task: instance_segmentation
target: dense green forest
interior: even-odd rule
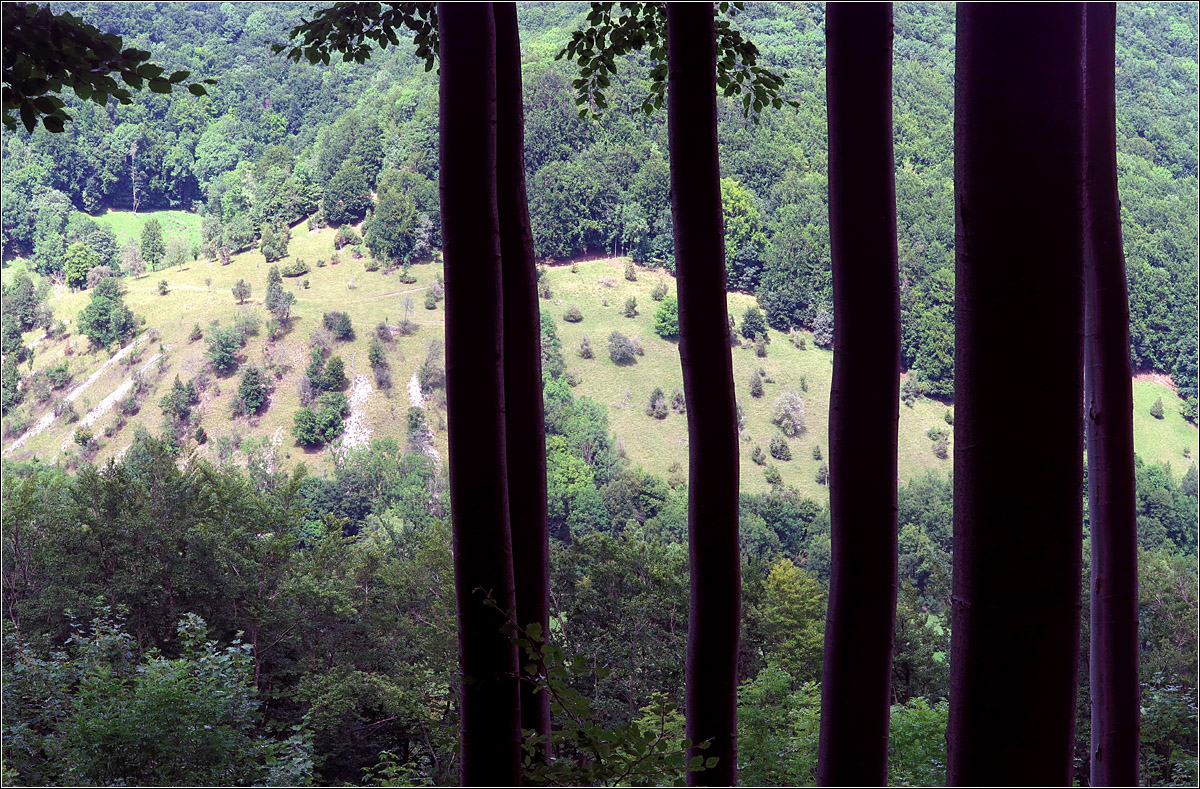
[[[294,222],[326,205],[320,219],[335,225],[364,218],[377,187],[381,201],[374,250],[399,259],[413,251],[387,240],[389,224],[410,238],[425,214],[429,241],[436,246],[440,227],[437,204],[436,83],[406,46],[381,52],[367,64],[302,65],[271,54],[263,40],[281,41],[303,13],[303,6],[227,3],[220,5],[69,4],[72,9],[157,54],[165,66],[221,78],[206,96],[148,94],[105,110],[68,95],[77,119],[64,134],[5,135],[4,254],[29,256],[38,272],[59,272],[68,245],[88,241],[105,265],[118,266],[119,249],[80,214],[113,208],[197,210],[205,217],[202,241],[238,251],[256,245],[266,228]],[[1135,368],[1169,374],[1194,415],[1197,380],[1196,224],[1197,168],[1196,7],[1186,4],[1123,4],[1118,22],[1118,150],[1132,314],[1132,349]],[[729,285],[755,293],[773,328],[831,326],[821,5],[750,4],[738,23],[760,46],[765,64],[788,72],[786,92],[799,109],[764,113],[759,124],[748,122],[730,99],[719,116]],[[636,261],[672,266],[664,117],[635,112],[647,90],[648,63],[633,58],[608,91],[608,108],[596,122],[576,115],[571,64],[552,60],[584,13],[577,7],[523,3],[519,16],[525,49],[526,167],[538,255],[558,259],[605,250],[629,253]],[[949,399],[953,396],[952,4],[901,4],[896,9],[895,141],[903,319],[902,359],[914,390]]]
[[[281,469],[261,450],[243,468],[186,457],[204,430],[187,418],[201,394],[179,378],[161,403],[166,428],[160,438],[141,431],[121,458],[105,466],[5,461],[3,486],[4,784],[455,784],[458,681],[448,493],[419,408],[400,413],[405,435],[334,454],[329,474]],[[151,52],[164,66],[219,80],[205,96],[143,93],[129,107],[64,98],[75,118],[64,134],[3,132],[3,241],[6,266],[22,257],[37,278],[87,293],[76,327],[106,348],[134,335],[138,318],[124,305],[117,277],[258,249],[265,263],[288,262],[288,226],[334,229],[373,258],[406,274],[440,247],[436,80],[403,42],[362,64],[296,64],[269,51],[306,12],[305,4],[57,4]],[[555,693],[559,765],[534,774],[545,783],[578,783],[584,774],[612,782],[662,784],[678,780],[688,599],[687,485],[642,471],[611,430],[606,406],[574,391],[574,356],[542,313],[553,601],[547,692]],[[1120,5],[1118,40],[1118,150],[1136,368],[1170,375],[1194,422],[1197,392],[1197,6],[1179,3]],[[729,287],[753,295],[772,330],[801,329],[823,348],[832,341],[826,164],[823,6],[753,3],[737,19],[771,66],[788,72],[785,94],[800,106],[748,121],[730,100],[719,115]],[[584,15],[579,5],[524,3],[518,6],[524,52],[526,167],[537,254],[552,261],[618,253],[648,267],[674,271],[665,117],[636,112],[648,87],[648,60],[633,57],[621,70],[598,121],[578,116],[571,64],[553,59]],[[814,784],[830,536],[828,507],[791,487],[741,495],[743,614],[739,676],[739,766],[743,784]],[[906,396],[953,402],[954,248],[952,120],[954,5],[896,3],[895,148]],[[1197,468],[1140,463],[1137,470],[1144,784],[1193,785],[1197,779]],[[898,785],[944,785],[953,493],[947,476],[932,472],[900,486],[899,566],[889,776]],[[4,293],[4,411],[22,394],[23,331],[55,329],[46,286],[18,275]],[[306,448],[342,431],[347,383],[340,356],[306,356],[312,389],[294,435]],[[131,244],[94,218],[109,210],[198,214],[200,232],[184,246],[144,229]],[[296,260],[269,275],[266,305],[277,331],[289,321],[289,287],[307,274]],[[1088,777],[1087,611],[1083,614],[1076,762],[1079,780]],[[203,333],[216,373],[230,365],[245,337],[216,326]],[[226,385],[253,412],[266,392],[246,368]],[[667,752],[636,773],[638,737]],[[355,333],[344,312],[324,316],[333,337]],[[420,367],[434,393],[441,371],[435,352]],[[667,392],[645,404],[647,416],[666,417]],[[602,735],[618,746],[598,754],[588,737]],[[653,302],[669,337],[672,315]],[[84,458],[91,436],[74,433]]]

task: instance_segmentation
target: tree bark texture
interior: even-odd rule
[[[953,785],[1069,785],[1071,781],[1080,614],[1083,418],[1083,82],[1084,8],[1082,4],[967,4],[958,6],[955,84],[956,278],[956,422],[951,704],[948,732],[948,780]],[[1014,388],[1015,377],[1035,383],[1029,392]]]
[[[667,4],[668,76],[668,120],[672,212],[676,253],[681,365],[688,407],[689,489],[690,619],[686,668],[687,737],[695,743],[711,743],[704,751],[693,746],[692,754],[719,760],[714,768],[688,774],[690,785],[730,785],[736,781],[737,658],[740,623],[740,556],[738,538],[738,455],[735,402],[728,332],[722,214],[716,126],[715,35],[712,3]]]
[[[1085,374],[1089,509],[1091,532],[1090,680],[1091,702],[1091,786],[1134,786],[1138,784],[1140,707],[1138,652],[1138,590],[1132,384],[1129,336],[1129,308],[1121,234],[1115,145],[1115,3],[1091,3],[1086,6],[1086,144],[1085,273],[1086,303]]]
[[[508,497],[512,539],[517,621],[521,626],[538,623],[544,635],[549,633],[549,593],[546,461],[540,349],[540,313],[536,291],[535,255],[527,202],[524,160],[524,128],[520,45],[515,3],[495,3],[497,78],[497,189],[503,286],[503,338],[506,444]],[[548,736],[550,731],[549,693],[535,693],[532,681],[521,682],[522,727]]]
[[[897,451],[899,404],[900,328],[892,123],[892,8],[890,3],[830,3],[826,15],[830,222],[835,329],[833,377],[830,400],[830,500],[832,527],[832,568],[824,654],[818,774],[819,785],[885,785],[887,770],[892,645],[897,589]]]
[[[503,612],[514,608],[514,587],[506,467],[502,287],[497,190],[497,137],[496,36],[491,4],[438,4],[440,52],[440,191],[444,236],[449,467],[461,675],[461,778],[464,785],[516,785],[520,779],[521,737],[516,648],[501,630],[505,615],[482,603],[489,595]]]

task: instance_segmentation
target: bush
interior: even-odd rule
[[[369,363],[373,368],[378,367],[387,366],[387,362],[384,348],[382,343],[376,338],[370,342],[368,350],[368,359]]]
[[[196,322],[189,335],[189,342],[194,342],[202,339],[203,335],[199,322]]]
[[[390,342],[394,339],[390,328],[384,319],[375,328],[375,335],[378,340],[382,342]]]
[[[651,292],[651,298],[655,301],[663,301],[666,297],[668,293],[668,287],[665,278],[659,278]]]
[[[348,403],[345,396],[339,392],[322,394],[318,399],[315,408],[305,407],[298,410],[294,418],[292,432],[302,446],[313,448],[319,447],[337,438],[341,433],[344,427],[343,417],[349,413]]]
[[[952,426],[954,423],[954,418],[952,410],[947,409],[944,415],[944,420],[947,424]]]
[[[564,314],[563,319],[568,322],[577,323],[583,321],[583,316],[578,306],[573,302],[568,308]]]
[[[665,338],[672,338],[678,336],[679,332],[678,307],[676,299],[672,297],[663,300],[656,310],[654,317],[654,329],[659,336]]]
[[[214,327],[210,332],[207,339],[209,359],[217,372],[227,372],[237,365],[236,354],[243,344],[243,334],[233,327]]]
[[[74,434],[74,442],[86,450],[92,443],[94,438],[94,433],[89,428],[77,428]]]
[[[280,273],[285,277],[297,277],[310,273],[310,268],[306,262],[302,259],[296,259],[292,264],[283,268]]]
[[[258,335],[261,325],[261,321],[257,314],[251,309],[243,308],[238,313],[235,318],[234,326],[236,330],[242,334],[243,338]]]
[[[767,482],[772,485],[778,485],[782,484],[782,477],[780,471],[772,464],[766,466],[764,473]]]
[[[184,385],[177,375],[169,392],[160,399],[160,407],[165,415],[176,421],[183,421],[190,413],[191,407],[199,402],[199,397],[193,380]]]
[[[821,308],[818,312],[813,322],[812,329],[813,338],[816,345],[827,348],[832,346],[834,334],[834,325],[833,318],[827,310]]]
[[[418,382],[423,393],[430,393],[435,389],[443,388],[446,383],[446,376],[442,361],[442,344],[436,340],[431,340],[426,348],[426,354],[417,372]]]
[[[764,392],[762,377],[757,370],[752,373],[749,386],[751,396],[755,398],[759,398],[763,396]]]
[[[774,404],[772,421],[779,426],[782,432],[788,436],[800,435],[806,431],[803,400],[794,392],[786,392],[777,399]]]
[[[915,404],[915,399],[925,394],[925,388],[915,371],[909,371],[900,388],[901,401],[909,408],[913,408]]]
[[[637,281],[637,276],[633,261],[631,260],[627,262],[624,274],[627,281]]]
[[[367,272],[375,272],[379,270],[380,266],[379,262],[373,258],[367,258],[364,264],[364,270]],[[324,266],[324,261],[318,261],[318,266]]]
[[[777,435],[770,440],[769,449],[771,456],[779,460],[787,461],[792,459],[792,452],[786,439],[781,435]]]
[[[581,339],[578,353],[581,358],[587,359],[591,359],[595,356],[588,336],[584,335]]]
[[[644,348],[638,336],[634,335],[630,339],[634,352],[638,356],[644,356]]]
[[[69,370],[69,364],[66,359],[62,359],[46,370],[46,377],[52,389],[62,389],[70,382],[71,378]]]
[[[823,485],[828,484],[829,478],[829,469],[827,463],[822,462],[819,467],[816,476],[816,482]]]
[[[822,453],[819,445],[814,445],[812,449],[812,458],[817,461],[822,461]]]
[[[763,450],[760,445],[755,445],[755,446],[751,454],[751,459],[755,464],[762,465],[766,463],[766,454]]]
[[[681,414],[686,412],[686,400],[684,392],[682,389],[677,387],[673,391],[671,399],[671,409]]]
[[[608,339],[610,357],[615,364],[622,365],[630,364],[635,362],[635,350],[632,342],[628,337],[617,331],[612,331]]]
[[[338,230],[334,240],[334,248],[339,250],[348,245],[355,245],[362,242],[362,238],[353,227],[346,225],[342,225]],[[337,264],[335,255],[335,260],[334,265]]]
[[[765,358],[767,355],[767,348],[765,339],[763,336],[759,336],[755,341],[754,345],[756,356],[760,358]]]
[[[767,326],[765,318],[762,312],[755,306],[750,306],[746,310],[743,316],[741,328],[741,333],[743,337],[753,340],[759,337],[766,337],[767,331]]]
[[[197,443],[202,445],[206,443],[207,439],[207,434],[204,428],[200,426],[198,426],[195,432],[194,437]]]
[[[328,391],[339,391],[345,388],[348,382],[344,369],[344,362],[339,356],[335,355],[330,357],[325,367],[322,378],[322,388]]]
[[[164,296],[169,294],[170,290],[168,282],[165,280],[160,280],[157,285],[157,291],[160,296]]]
[[[1164,404],[1160,395],[1155,401],[1150,408],[1149,412],[1151,416],[1161,421],[1164,417]]]
[[[93,288],[102,279],[115,276],[116,274],[112,268],[104,265],[101,265],[90,268],[86,275],[86,287],[89,289]]]
[[[622,312],[623,315],[628,318],[632,318],[638,315],[636,298],[631,296],[626,299]]]
[[[424,301],[424,305],[427,310],[435,310],[437,307],[437,301],[432,292],[427,292]]]
[[[645,408],[645,413],[649,416],[659,419],[664,419],[668,414],[668,410],[665,396],[661,388],[656,387],[652,392]]]
[[[553,293],[547,280],[543,279],[538,281],[537,288],[539,297],[543,299],[549,299],[553,298]]]
[[[943,435],[936,438],[933,442],[933,450],[935,455],[941,459],[947,459],[949,452],[948,438]]]
[[[251,296],[252,290],[251,286],[243,279],[239,279],[232,289],[232,293],[239,304],[244,303]]]
[[[265,372],[256,366],[249,366],[244,371],[237,392],[234,409],[236,415],[248,415],[257,414],[267,400],[270,390],[269,378]]]
[[[335,339],[346,341],[351,341],[355,339],[355,334],[350,318],[345,312],[335,311],[323,314],[323,325]]]

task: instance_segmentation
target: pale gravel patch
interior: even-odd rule
[[[90,427],[132,389],[134,383],[132,375],[103,399],[84,416],[79,421],[77,429]],[[163,355],[159,353],[153,356],[139,368],[139,373],[143,373]],[[73,440],[74,431],[71,431],[62,443],[60,450],[65,451]]]
[[[411,405],[420,408],[424,408],[424,400],[417,374],[414,372],[408,384],[408,392]]]
[[[343,451],[367,445],[372,434],[366,423],[365,411],[362,409],[375,389],[366,375],[359,374],[355,378],[348,398],[351,414],[346,422],[341,443],[341,447]]]
[[[110,366],[118,362],[127,355],[144,340],[144,334],[123,347],[80,384],[69,392],[65,397],[67,401],[74,402],[84,390],[102,376]],[[51,409],[40,418],[36,424],[16,439],[3,453],[7,455],[24,445],[30,439],[47,429],[56,417]]]

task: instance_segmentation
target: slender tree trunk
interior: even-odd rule
[[[506,468],[504,392],[502,286],[497,191],[496,38],[491,4],[438,4],[440,52],[440,182],[447,300],[446,342],[451,502],[462,692],[461,705],[461,779],[465,785],[516,785],[520,776],[520,718],[516,648],[501,630],[505,615],[482,603],[489,595],[504,612],[515,606]]]
[[[1136,510],[1129,331],[1129,309],[1121,235],[1115,144],[1115,3],[1089,3],[1086,8],[1086,143],[1085,274],[1086,302],[1085,379],[1087,410],[1088,495],[1091,531],[1091,603],[1090,684],[1092,707],[1091,730],[1091,786],[1134,786],[1138,783],[1140,698],[1139,693]]]
[[[497,39],[497,183],[503,280],[505,421],[509,508],[512,533],[517,620],[520,625],[539,624],[544,635],[549,633],[549,592],[546,464],[540,345],[540,313],[536,291],[535,255],[525,185],[522,80],[519,37],[515,2],[493,4]],[[550,731],[549,693],[533,693],[535,686],[527,681],[521,683],[522,727],[548,736]]]
[[[695,743],[710,742],[708,749],[692,748],[692,754],[719,760],[713,769],[688,774],[690,785],[729,785],[736,782],[737,659],[740,622],[740,555],[738,539],[738,455],[735,401],[728,339],[723,232],[716,125],[715,34],[712,3],[667,4],[668,76],[668,124],[674,240],[677,260],[681,360],[685,395],[688,404],[690,605],[686,675],[687,737]]]
[[[951,705],[948,732],[948,781],[953,785],[1067,785],[1071,782],[1080,615],[1083,405],[1083,4],[964,4],[958,10],[955,112],[956,233],[956,398],[954,550]],[[1031,382],[1027,391],[1017,388],[1016,381]]]
[[[900,329],[892,133],[892,8],[890,3],[830,3],[826,15],[830,218],[835,329],[833,378],[830,401],[830,501],[832,524],[832,569],[824,655],[818,777],[820,785],[882,785],[886,784],[892,647],[897,588],[897,451],[899,407]]]

